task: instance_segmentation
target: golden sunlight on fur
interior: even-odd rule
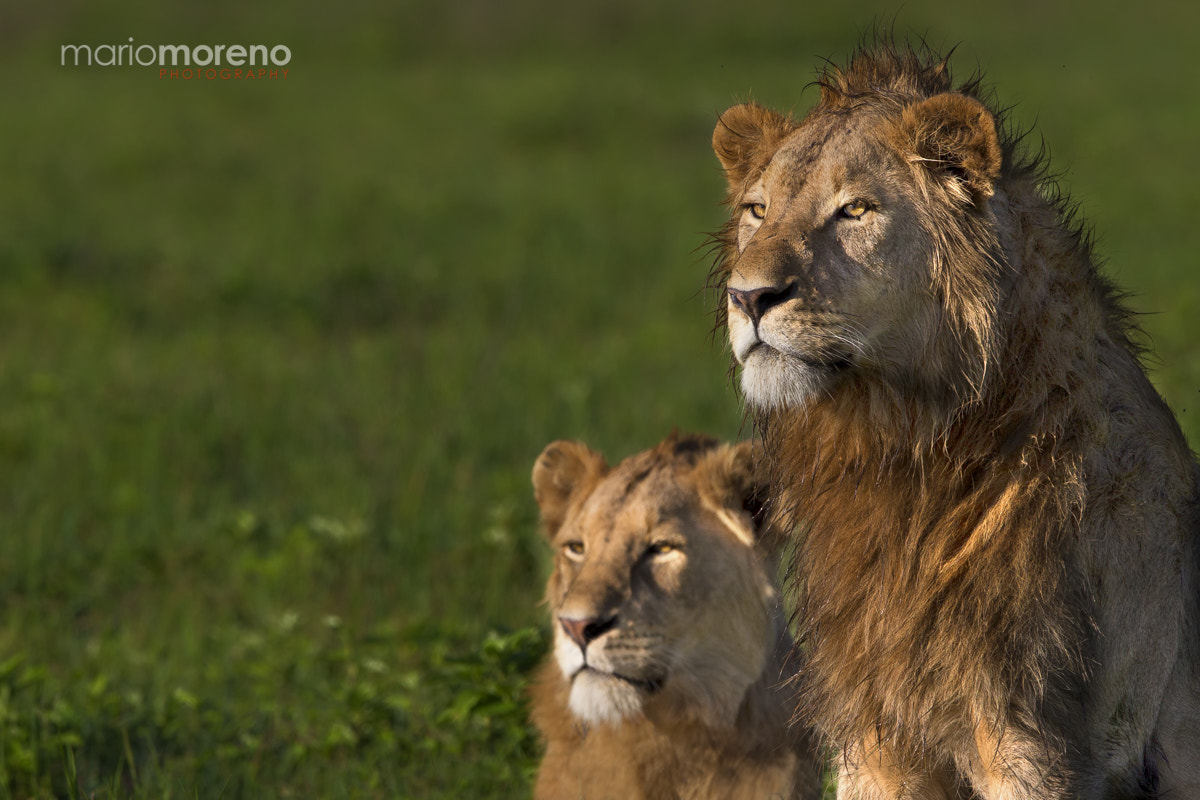
[[[1083,228],[1035,159],[1027,159],[978,80],[955,87],[945,60],[886,45],[859,51],[848,66],[823,71],[820,102],[799,121],[749,103],[723,113],[712,140],[727,177],[732,218],[719,236],[722,252],[713,277],[726,291],[725,320],[744,395],[760,429],[780,530],[797,529],[797,587],[807,662],[803,707],[838,755],[839,799],[981,798],[992,799],[1200,798],[1200,615],[1198,470],[1180,429],[1143,372],[1135,328],[1118,292],[1098,270]]]
[[[776,564],[761,544],[761,498],[765,489],[754,473],[750,444],[723,445],[705,437],[674,437],[609,469],[601,456],[580,443],[562,441],[549,444],[534,464],[533,483],[545,530],[556,552],[546,597],[553,618],[554,646],[532,689],[532,717],[547,743],[534,795],[538,800],[699,798],[820,798],[820,763],[808,734],[788,725],[795,707],[793,689],[784,684],[796,673],[773,576]]]

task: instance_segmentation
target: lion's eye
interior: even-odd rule
[[[675,545],[664,541],[652,543],[647,549],[648,554],[655,555],[664,555],[673,552],[678,549]]]
[[[563,549],[567,556],[575,560],[581,559],[585,552],[584,543],[577,541],[571,541],[563,544]]]
[[[765,204],[759,203],[756,203],[746,206],[752,216],[756,219],[761,220],[765,218],[766,212],[766,208]]]
[[[866,202],[861,200],[856,200],[844,205],[841,209],[842,215],[849,218],[857,219],[863,216],[869,208]]]

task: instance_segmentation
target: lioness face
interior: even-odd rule
[[[808,397],[855,373],[886,369],[889,364],[917,362],[911,351],[900,356],[895,350],[920,351],[936,309],[928,275],[918,265],[929,263],[929,239],[913,223],[912,187],[903,180],[907,170],[889,146],[855,125],[820,118],[800,126],[778,149],[758,179],[747,187],[737,212],[737,245],[739,253],[728,279],[728,323],[732,352],[742,368],[742,386],[748,401],[761,408],[802,405]]]
[[[762,674],[778,620],[776,592],[755,543],[755,527],[736,487],[731,487],[733,457],[727,447],[708,453],[671,457],[661,448],[632,457],[601,477],[603,465],[595,466],[593,481],[544,477],[537,496],[549,528],[554,524],[546,485],[571,485],[566,511],[551,538],[557,554],[546,596],[554,614],[554,653],[564,676],[570,683],[570,707],[577,717],[588,723],[614,722],[641,712],[651,713],[655,704],[679,714],[681,705],[710,724],[732,724],[746,688]],[[580,445],[563,442],[549,446],[538,464],[559,460],[555,475],[565,474],[561,463],[600,458]]]

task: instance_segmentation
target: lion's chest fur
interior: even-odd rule
[[[1075,629],[1065,609],[1071,605],[1075,567],[1058,555],[1060,540],[1075,535],[1069,520],[1059,519],[1043,530],[1034,529],[1056,502],[1053,485],[1029,475],[954,476],[948,485],[938,485],[935,475],[903,471],[882,477],[869,471],[850,477],[840,471],[829,485],[805,487],[796,512],[807,522],[799,572],[807,576],[802,611],[810,631],[812,696],[826,724],[843,733],[881,726],[897,739],[914,738],[914,749],[971,736],[972,722],[1017,704],[1029,706],[1038,702],[1028,689],[1081,658],[1083,632]]]

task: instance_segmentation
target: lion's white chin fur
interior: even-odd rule
[[[801,407],[825,385],[826,377],[820,369],[764,344],[759,344],[742,360],[741,387],[747,402],[759,410],[766,411]]]
[[[640,713],[642,705],[642,695],[638,688],[625,681],[588,666],[579,647],[560,634],[555,633],[555,657],[562,674],[570,683],[569,706],[573,714],[583,722],[590,724],[616,724],[622,720]]]
[[[739,708],[748,688],[762,674],[767,656],[766,648],[760,650],[741,642],[734,646],[729,636],[706,642],[705,657],[695,659],[698,665],[681,671],[673,671],[661,690],[650,693],[636,684],[605,671],[608,667],[588,666],[579,647],[559,634],[555,642],[555,658],[560,671],[570,684],[568,705],[573,715],[583,723],[617,725],[627,720],[649,714],[665,715],[676,720],[693,720],[715,729],[735,726]],[[722,648],[731,648],[734,652],[722,652]]]
[[[569,698],[569,708],[581,721],[591,724],[615,724],[640,713],[642,706],[642,694],[636,687],[618,678],[590,669],[585,669],[576,674],[572,682]]]

